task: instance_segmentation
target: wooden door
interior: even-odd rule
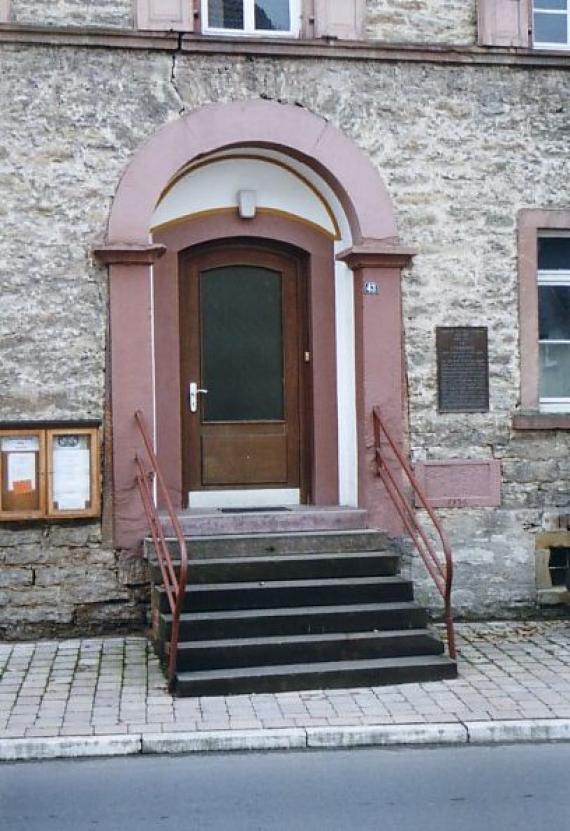
[[[301,311],[304,297],[301,263],[294,257],[270,248],[228,244],[187,253],[181,259],[180,317],[182,382],[183,475],[185,493],[202,490],[302,488],[303,399],[302,388],[302,358],[305,334]],[[190,395],[192,383],[197,393]]]

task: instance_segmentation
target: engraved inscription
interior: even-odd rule
[[[480,412],[489,410],[488,343],[488,332],[486,327],[437,327],[436,332],[436,339],[438,378],[438,407],[440,412]]]

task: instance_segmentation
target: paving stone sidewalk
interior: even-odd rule
[[[546,622],[509,622],[457,625],[460,675],[457,680],[367,688],[185,699],[174,699],[167,691],[164,677],[150,644],[141,636],[13,643],[0,642],[0,738],[97,736],[205,731],[385,725],[570,718],[570,620]]]

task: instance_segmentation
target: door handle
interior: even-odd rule
[[[190,382],[189,387],[189,400],[190,410],[192,413],[196,413],[198,409],[198,395],[200,394],[204,395],[208,393],[207,389],[198,388],[197,382]]]

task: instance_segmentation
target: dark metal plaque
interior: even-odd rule
[[[436,327],[436,341],[438,376],[438,408],[440,412],[481,412],[489,410],[488,331],[486,327]]]

